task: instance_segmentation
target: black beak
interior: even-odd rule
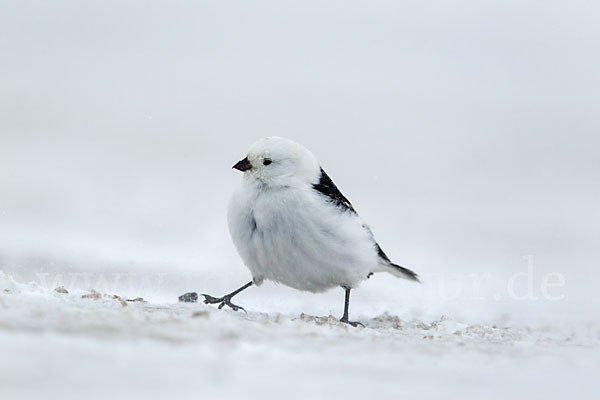
[[[250,162],[247,157],[246,157],[235,164],[232,168],[241,171],[246,171],[252,168],[252,164]]]

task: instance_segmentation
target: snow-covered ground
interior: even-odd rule
[[[353,328],[338,322],[335,317],[293,313],[232,312],[201,304],[154,303],[86,290],[51,290],[35,284],[18,283],[4,273],[0,274],[0,396],[6,399],[63,398],[67,399],[136,398],[332,398],[364,398],[371,395],[380,398],[560,398],[597,399],[597,379],[600,373],[600,326],[591,324],[578,326],[566,331],[557,327],[498,323],[493,325],[441,315],[437,318],[403,318],[388,314],[354,316],[365,324],[366,328]]]

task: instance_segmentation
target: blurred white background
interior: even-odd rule
[[[600,3],[593,1],[341,1],[203,2],[67,1],[0,2],[0,268],[20,281],[35,281],[42,285],[87,288],[169,301],[190,290],[220,295],[241,285],[250,278],[229,239],[225,219],[228,197],[241,176],[230,168],[257,138],[274,135],[288,137],[309,147],[375,233],[381,245],[394,261],[418,271],[425,283],[419,286],[387,276],[375,276],[353,294],[353,311],[362,316],[384,311],[404,315],[453,312],[488,317],[510,312],[513,318],[589,318],[597,308],[600,246],[600,112]],[[240,295],[239,303],[253,310],[342,314],[342,290],[315,296],[268,284]],[[564,285],[548,289],[558,300],[550,300],[541,292],[544,276],[554,271],[564,277]],[[528,256],[533,256],[533,279],[513,278],[514,292],[523,298],[531,288],[534,299],[519,300],[510,295],[511,276],[528,271]]]

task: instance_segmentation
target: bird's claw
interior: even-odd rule
[[[220,302],[224,300],[224,298],[216,298],[207,294],[200,294],[205,297],[204,301],[202,301],[206,304],[212,304]]]
[[[358,327],[359,326],[363,328],[365,328],[365,325],[359,322],[354,321],[350,321],[347,319],[342,318],[341,320],[340,318],[340,322],[348,324],[354,327]]]
[[[365,325],[359,322],[354,321],[350,321],[347,323],[354,327],[358,327],[359,326],[363,328],[365,328]]]
[[[231,297],[227,296],[224,296],[220,298],[216,298],[210,295],[204,294],[201,295],[205,297],[205,298],[203,302],[206,304],[215,304],[219,303],[218,309],[221,309],[226,305],[234,311],[235,311],[241,310],[245,312],[247,311],[242,307],[231,303]]]

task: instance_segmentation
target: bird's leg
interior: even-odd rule
[[[200,294],[205,297],[204,302],[206,304],[213,304],[220,303],[218,307],[220,310],[226,305],[235,311],[241,310],[245,311],[244,308],[231,303],[231,299],[237,294],[253,285],[253,281],[251,281],[238,289],[220,298],[216,298],[207,294]]]
[[[342,318],[341,317],[340,322],[346,323],[354,327],[360,326],[364,327],[363,323],[357,322],[349,321],[348,316],[349,312],[349,308],[350,294],[351,288],[347,287],[342,287],[345,291],[345,301],[344,312]]]

